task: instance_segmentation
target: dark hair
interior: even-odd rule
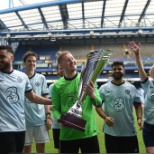
[[[38,55],[34,52],[32,51],[28,51],[24,54],[23,58],[23,62],[27,62],[26,61],[29,56],[33,56],[36,57],[36,61],[38,59]]]
[[[114,67],[112,66],[121,65],[124,69],[124,63],[121,61],[114,61],[111,66],[112,69]]]
[[[14,55],[15,52],[14,51],[12,47],[7,45],[1,45],[0,48],[0,50],[8,50],[6,51]]]

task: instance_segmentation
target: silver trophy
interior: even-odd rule
[[[98,51],[93,51],[88,54],[88,56],[86,64],[82,67],[80,80],[79,87],[78,95],[78,99],[75,103],[69,110],[67,113],[63,113],[59,121],[60,122],[66,126],[70,127],[83,131],[85,130],[86,121],[83,119],[82,118],[82,104],[84,101],[87,95],[83,87],[85,84],[89,84],[91,80],[94,84],[98,76],[102,70],[104,68],[112,53],[112,51],[110,50],[96,50]]]

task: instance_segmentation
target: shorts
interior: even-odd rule
[[[143,138],[145,146],[146,147],[154,147],[154,125],[149,124],[145,122],[144,123],[143,134]]]
[[[139,153],[139,149],[137,136],[113,136],[106,134],[105,135],[105,140],[106,152],[109,153]]]
[[[99,145],[97,136],[95,136],[91,137],[82,139],[74,140],[60,140],[60,152],[63,153],[78,153],[80,148],[82,154],[83,153],[88,153],[86,154],[95,153],[100,153]]]
[[[59,149],[59,145],[60,141],[59,143],[60,133],[60,129],[52,129],[53,138],[54,142],[54,148]]]
[[[25,135],[25,131],[21,131],[23,132],[0,132],[0,153],[3,154],[7,154],[12,152],[13,153],[22,153],[23,147],[24,147]]]
[[[25,145],[30,145],[32,144],[33,136],[34,138],[36,143],[43,143],[50,142],[49,134],[47,130],[46,125],[41,125],[43,126],[38,126],[26,127],[25,143]]]

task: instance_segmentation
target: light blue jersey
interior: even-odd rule
[[[52,128],[55,129],[60,129],[60,125],[58,121],[57,123],[57,121],[54,117],[52,113]],[[52,94],[51,94],[54,83],[50,85],[49,88],[49,96],[47,97],[52,98]]]
[[[25,109],[26,125],[27,126],[40,126],[45,124],[46,115],[45,114],[45,109],[44,105],[32,103],[33,102],[29,103],[31,102],[26,98],[25,99],[25,104],[24,102]],[[48,90],[46,80],[44,76],[40,74],[36,73],[30,78],[29,77],[30,83],[31,85],[33,90],[36,94],[41,96],[46,95],[48,95]]]
[[[144,90],[145,96],[144,111],[144,121],[148,123],[149,124],[150,124],[154,125],[154,81],[149,79],[146,80],[146,81],[141,84]]]
[[[111,81],[101,86],[99,90],[100,97],[101,97],[104,104],[104,109],[107,116],[112,117],[114,118],[115,122],[114,126],[113,127],[109,127],[105,122],[103,131],[107,134],[111,135],[112,136],[135,136],[136,134],[134,123],[133,110],[133,106],[134,102],[142,103],[141,102],[139,95],[140,94],[135,91],[137,91],[135,87],[131,84],[129,82],[125,82],[119,86],[114,84]]]
[[[10,73],[4,73],[0,71],[0,132],[14,132],[25,131],[26,128],[25,123],[24,104],[24,98],[25,92],[28,92],[32,90],[28,77],[24,73],[14,70]]]

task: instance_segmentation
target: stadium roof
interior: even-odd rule
[[[115,35],[123,33],[127,33],[154,34],[154,0],[55,0],[42,3],[27,5],[12,8],[4,10],[0,10],[0,29],[1,37],[12,37],[23,34],[46,34],[50,36],[53,34],[70,34],[72,31],[75,34],[81,32],[85,34],[91,34],[95,33],[107,35]]]

